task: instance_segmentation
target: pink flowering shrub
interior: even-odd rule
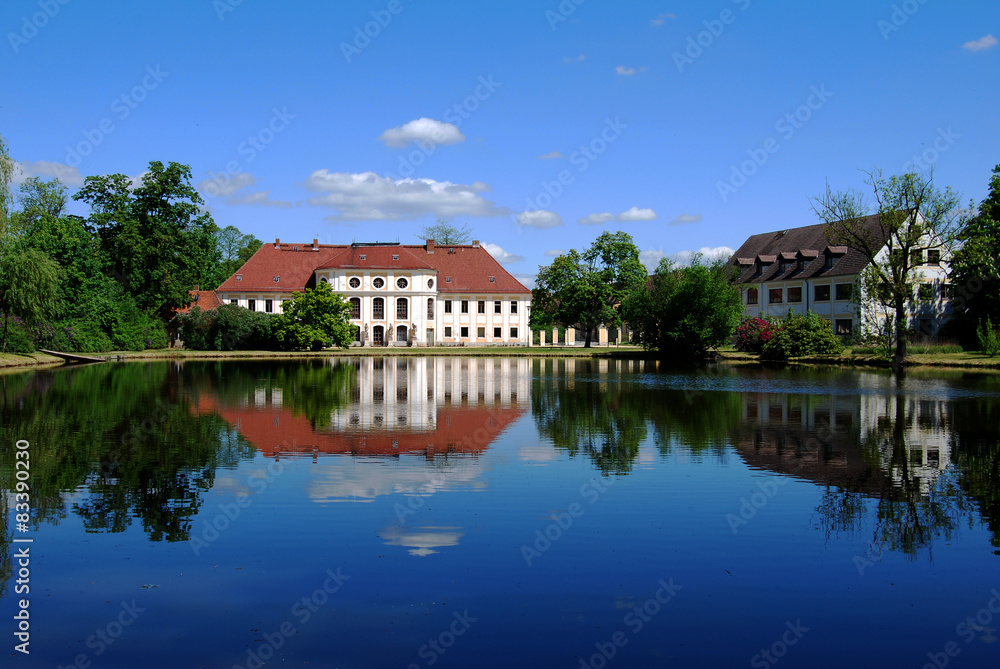
[[[744,320],[736,330],[736,349],[742,352],[761,354],[765,345],[773,338],[777,329],[773,323],[760,318],[755,317]]]

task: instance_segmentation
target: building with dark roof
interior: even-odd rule
[[[791,311],[801,314],[811,311],[829,322],[838,335],[862,334],[888,316],[875,302],[859,295],[859,275],[869,264],[868,258],[859,250],[848,246],[832,244],[827,234],[829,224],[816,224],[808,226],[752,235],[734,253],[729,262],[739,272],[736,281],[742,292],[745,317],[783,318]],[[926,246],[914,252],[913,262],[916,266],[915,293],[910,305],[911,326],[920,334],[934,337],[950,312],[950,287],[947,281],[946,257],[942,248],[928,241]],[[866,228],[864,235],[876,245],[887,242],[887,234],[876,216],[869,216],[860,223]]]
[[[296,293],[324,281],[351,303],[351,322],[359,327],[360,343],[367,345],[420,345],[443,344],[470,345],[528,345],[532,336],[527,326],[532,292],[512,276],[476,241],[469,245],[437,245],[432,239],[421,245],[404,245],[397,243],[356,243],[348,245],[291,244],[278,241],[264,245],[232,276],[215,291],[222,303],[237,304],[255,311],[281,313],[283,304]]]

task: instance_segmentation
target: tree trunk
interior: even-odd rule
[[[591,339],[592,329],[589,324],[587,326],[585,344],[584,348],[591,348]]]
[[[895,313],[896,345],[895,352],[892,363],[894,369],[898,369],[904,362],[907,354],[907,335],[906,330],[907,320],[905,301],[902,296],[896,296],[894,305]]]

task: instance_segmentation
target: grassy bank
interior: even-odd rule
[[[912,367],[974,368],[987,370],[1000,369],[1000,357],[990,357],[978,352],[968,352],[949,347],[944,350],[936,350],[932,347],[913,347],[906,360],[906,365]],[[868,348],[853,349],[847,348],[839,355],[820,355],[790,359],[789,364],[797,364],[849,366],[889,367],[889,361],[871,352]],[[759,356],[730,350],[720,351],[720,357],[728,362],[750,364],[761,364]]]

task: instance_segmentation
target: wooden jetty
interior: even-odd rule
[[[42,349],[38,349],[39,352],[63,359],[68,364],[102,363],[106,361],[105,359],[55,351]]]

